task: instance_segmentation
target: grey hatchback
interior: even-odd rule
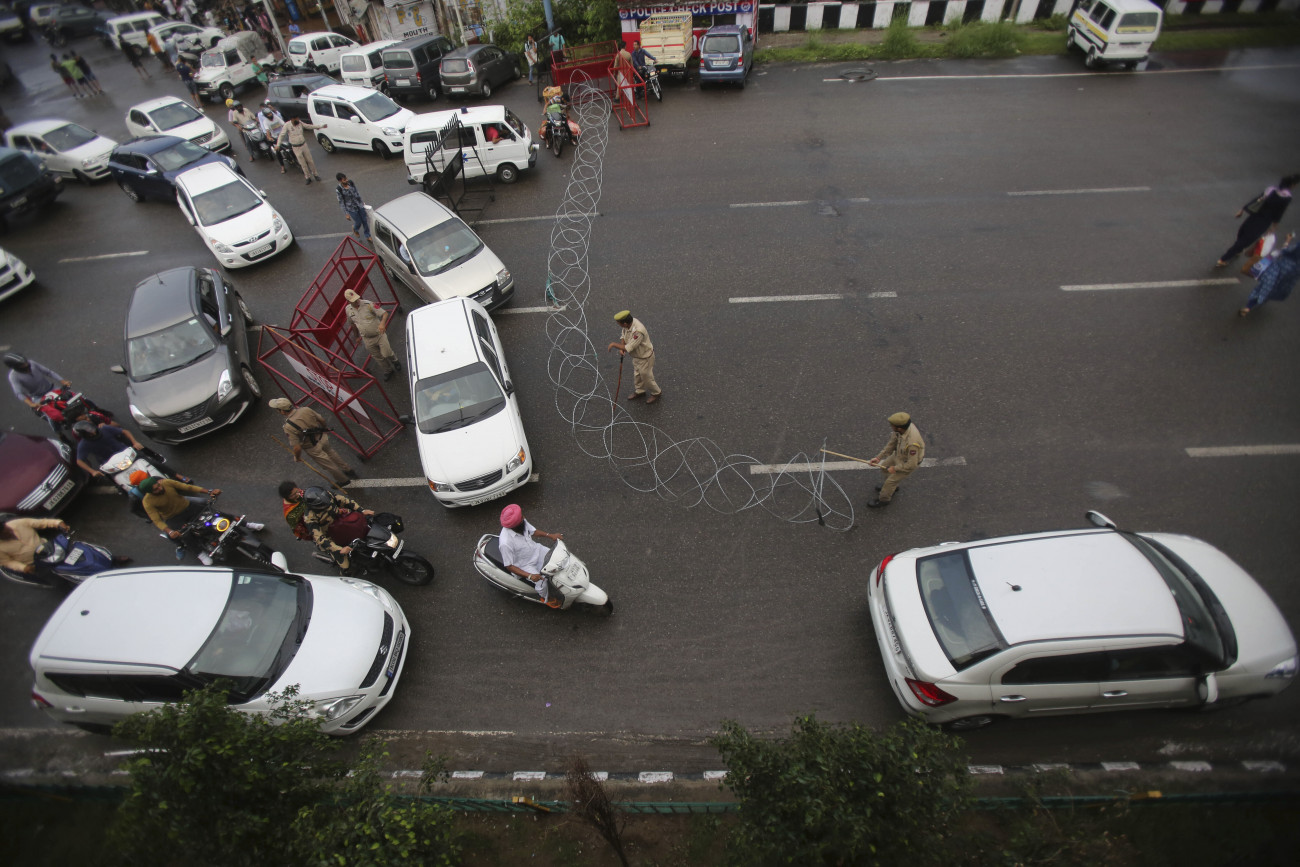
[[[480,44],[458,48],[443,57],[440,66],[440,76],[443,92],[450,96],[474,93],[485,98],[489,97],[495,87],[521,77],[518,56],[491,44]]]
[[[113,371],[128,376],[127,393],[130,413],[145,435],[161,443],[181,443],[235,422],[262,393],[252,371],[252,359],[246,331],[253,318],[235,288],[214,269],[183,267],[153,275],[137,285],[127,314],[125,333],[126,367],[114,366]]]

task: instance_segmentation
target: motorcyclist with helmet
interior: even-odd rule
[[[307,508],[301,519],[319,550],[331,557],[340,570],[346,573],[351,567],[352,542],[364,536],[368,527],[367,519],[375,514],[372,510],[363,509],[359,503],[342,494],[335,494],[319,486],[313,486],[303,490],[293,490],[280,494],[287,502],[295,502],[294,497],[300,498]]]
[[[127,448],[133,448],[138,452],[144,451],[144,446],[128,431],[118,426],[109,424],[99,425],[89,419],[83,419],[73,424],[72,429],[79,439],[76,448],[76,463],[92,477],[100,477],[104,474],[98,469],[111,457]]]
[[[268,142],[275,142],[285,126],[285,121],[281,114],[277,112],[268,99],[262,103],[262,109],[258,119],[259,125]],[[286,171],[284,154],[281,149],[273,145],[272,149],[280,166],[282,174]]]
[[[11,388],[15,396],[34,409],[38,407],[43,396],[60,385],[66,388],[71,388],[71,382],[51,369],[31,360],[17,353],[9,352],[4,355],[4,363],[10,370],[8,377]]]
[[[257,115],[244,106],[239,100],[227,99],[226,104],[228,111],[228,122],[233,126],[244,142],[248,153],[248,157],[250,162],[255,160],[254,147],[244,130],[247,125],[258,125]]]

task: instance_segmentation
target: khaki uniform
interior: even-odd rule
[[[894,432],[884,449],[874,458],[881,462],[881,467],[895,467],[894,473],[887,473],[886,480],[882,486],[878,498],[880,502],[890,502],[900,482],[919,466],[924,457],[925,444],[915,424],[909,424],[903,433]]]
[[[319,414],[310,408],[303,406],[292,410],[288,415],[282,429],[288,437],[290,445],[299,448],[314,459],[319,467],[330,475],[335,483],[341,486],[347,482],[351,468],[329,443],[329,436],[325,433],[303,433],[314,428],[326,428],[326,422]]]
[[[635,393],[640,394],[647,392],[656,396],[662,392],[653,375],[655,360],[653,346],[646,329],[639,319],[633,318],[631,326],[622,328],[622,342],[628,355],[633,359]]]
[[[350,568],[350,557],[342,553],[343,547],[332,540],[329,534],[330,527],[337,516],[338,510],[345,509],[356,512],[363,511],[360,504],[344,495],[331,493],[331,497],[335,508],[318,510],[306,509],[301,521],[310,533],[318,549],[330,555],[341,569],[346,570]]]
[[[15,538],[0,539],[0,566],[15,571],[22,572],[33,565],[35,554],[44,542],[36,530],[57,528],[62,523],[61,519],[42,519],[18,518],[9,520],[8,526]]]
[[[277,146],[286,139],[291,147],[305,176],[309,180],[318,174],[306,135],[302,130],[321,130],[322,126],[304,122],[297,125],[286,123],[277,137]]]
[[[379,328],[385,314],[368,300],[361,300],[355,305],[345,305],[345,316],[356,328],[368,352],[380,365],[386,373],[391,373],[395,368],[395,357],[386,332],[381,332]]]

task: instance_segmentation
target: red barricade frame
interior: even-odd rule
[[[648,113],[648,104],[645,80],[629,61],[617,54],[607,72],[615,86],[615,92],[611,94],[613,115],[617,118],[621,130],[630,127],[651,125]]]

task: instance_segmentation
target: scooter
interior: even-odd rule
[[[266,136],[258,124],[249,122],[241,127],[244,136],[250,147],[250,152],[254,159],[261,157],[269,159],[274,159],[273,145],[267,140]]]
[[[36,574],[22,573],[0,567],[0,574],[14,582],[49,589],[58,585],[46,579],[46,575],[54,575],[73,587],[78,585],[91,576],[114,568],[114,557],[108,549],[99,545],[72,539],[72,531],[60,532],[46,539],[33,558],[41,566]]]
[[[87,418],[97,424],[115,424],[114,413],[101,409],[82,394],[61,386],[46,393],[34,410],[36,414],[44,418],[58,437],[65,442],[75,446],[78,439],[71,431],[72,424],[83,418]]]
[[[217,511],[214,504],[216,498],[210,498],[198,516],[181,528],[177,554],[178,559],[183,557],[187,548],[200,556],[200,561],[204,562],[204,554],[211,563],[223,561],[232,550],[253,562],[263,566],[272,565],[273,549],[261,542],[250,537],[245,515],[233,517]],[[169,539],[166,534],[159,534]]]
[[[613,604],[606,593],[590,581],[589,572],[584,562],[570,552],[562,540],[557,540],[555,546],[542,570],[562,597],[561,610],[566,610],[578,603],[594,608],[605,614],[613,613]],[[487,534],[480,538],[473,555],[473,567],[492,584],[517,596],[538,603],[545,604],[533,584],[509,571],[501,560],[499,549],[499,535]]]
[[[414,586],[428,585],[434,577],[434,567],[423,556],[405,549],[405,542],[398,537],[404,528],[401,517],[391,513],[377,513],[367,519],[364,536],[350,539],[334,534],[330,535],[335,543],[351,548],[349,568],[347,574],[357,577],[368,577],[385,571],[404,583]],[[312,557],[333,564],[333,558],[321,551],[314,551]]]
[[[128,497],[132,512],[142,517],[146,516],[138,494],[129,479],[134,472],[141,471],[159,478],[168,478],[187,483],[193,481],[188,477],[171,471],[166,465],[162,456],[147,448],[139,452],[130,446],[112,456],[99,467],[100,471],[110,478],[120,493]]]

